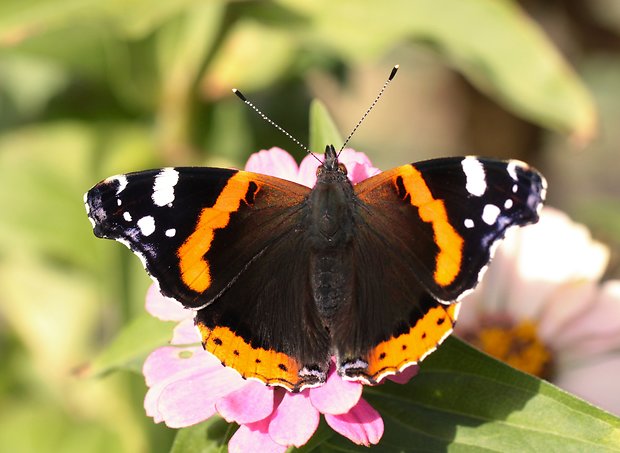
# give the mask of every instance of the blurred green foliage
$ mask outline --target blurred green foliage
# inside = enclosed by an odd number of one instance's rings
[[[618,107],[620,103],[620,13],[604,0],[553,6],[541,1],[458,0],[226,1],[208,0],[3,0],[0,4],[0,361],[0,445],[16,452],[69,452],[77,451],[160,452],[169,451],[175,432],[152,424],[142,409],[145,387],[139,374],[117,373],[99,379],[85,378],[111,366],[139,370],[132,356],[111,365],[104,356],[92,361],[105,345],[132,349],[114,336],[126,323],[148,331],[153,345],[163,342],[170,326],[159,329],[143,318],[143,302],[148,280],[139,263],[122,246],[94,239],[83,207],[82,194],[97,181],[112,174],[165,165],[242,166],[250,152],[278,145],[301,157],[304,153],[245,107],[229,90],[236,86],[299,140],[307,141],[310,100],[316,96],[326,103],[345,135],[360,117],[394,64],[401,63],[401,71],[384,98],[352,143],[382,168],[437,155],[472,153],[527,158],[549,175],[551,201],[595,225],[600,236],[615,244],[620,243],[620,209],[618,205]],[[567,149],[586,146],[590,150],[572,155]],[[596,142],[598,116],[601,128]]]

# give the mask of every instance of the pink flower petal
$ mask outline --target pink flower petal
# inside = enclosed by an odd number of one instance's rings
[[[153,283],[147,290],[146,301],[146,309],[148,313],[155,317],[164,321],[181,321],[188,318],[193,318],[195,313],[193,310],[185,309],[179,302],[174,299],[164,297],[159,291],[157,285]]]
[[[274,176],[292,181],[297,182],[298,166],[294,158],[287,152],[277,147],[273,147],[268,150],[262,150],[257,153],[252,154],[246,163],[245,170],[268,175]]]
[[[267,417],[273,412],[274,404],[274,393],[273,388],[265,386],[265,384],[254,381],[248,381],[245,386],[228,394],[216,403],[216,409],[221,416],[229,422],[235,422],[239,424],[246,424],[256,422]]]
[[[360,399],[357,405],[351,409],[347,414],[337,415],[326,414],[325,418],[329,426],[337,432],[346,437],[355,443],[361,445],[369,446],[371,444],[377,444],[383,435],[384,427],[383,421],[379,413],[363,399]]]
[[[408,367],[399,373],[393,375],[386,378],[396,383],[403,385],[408,383],[412,378],[416,376],[419,370],[419,365],[413,365]]]
[[[194,319],[185,319],[176,326],[173,331],[173,337],[170,344],[181,345],[186,345],[193,344],[201,342],[201,338],[194,324]]]
[[[620,386],[618,378],[620,375],[620,356],[610,354],[592,357],[589,361],[578,366],[573,365],[560,371],[554,383],[562,388],[583,398],[594,404],[615,414],[620,416]]]
[[[600,289],[597,296],[587,308],[580,317],[576,318],[567,328],[566,334],[567,338],[565,349],[572,355],[589,356],[620,349],[620,281],[607,281]]]
[[[183,380],[185,377],[202,370],[208,369],[209,361],[204,361],[211,356],[200,348],[184,348],[166,347],[158,349],[151,353],[145,362],[143,369],[144,376],[147,384],[150,388],[145,396],[144,405],[147,416],[152,416],[157,424],[165,419],[165,414],[160,411],[159,400],[163,392],[168,385],[176,381]],[[220,369],[221,364],[217,363],[211,363],[211,368],[216,371]]]
[[[352,407],[356,405],[360,398],[362,393],[362,385],[356,382],[347,381],[342,379],[335,370],[335,366],[332,366],[328,375],[326,382],[320,387],[310,389],[309,394],[312,405],[322,413],[329,414],[343,414],[349,411]]]
[[[352,165],[360,165],[366,167],[371,168],[371,174],[366,177],[376,174],[380,172],[380,170],[374,167],[370,159],[366,154],[362,152],[358,152],[351,148],[346,148],[339,154],[339,161],[343,163],[347,166]]]
[[[248,452],[265,453],[283,453],[287,450],[287,446],[281,445],[273,441],[268,432],[269,419],[265,419],[256,423],[241,425],[229,441],[228,448],[228,453],[244,453]]]
[[[229,393],[238,389],[247,384],[234,370],[222,366],[217,372],[212,369],[200,369],[168,384],[161,391],[157,404],[158,411],[168,427],[175,428],[186,427],[203,421],[215,414],[215,405],[216,401]]]
[[[380,173],[381,171],[372,165],[370,159],[363,153],[355,151],[349,148],[345,148],[342,152],[338,160],[347,167],[349,179],[355,184],[369,177]],[[300,164],[297,182],[312,188],[316,182],[316,170],[320,163],[312,155],[307,155]],[[317,156],[322,162],[325,156],[321,154]]]
[[[280,403],[271,416],[268,431],[272,439],[279,444],[288,446],[293,445],[298,447],[305,444],[317,429],[319,423],[320,413],[312,406],[307,390],[296,394],[286,392]]]
[[[306,155],[302,160],[300,164],[297,178],[297,182],[304,185],[308,187],[313,187],[316,182],[316,171],[320,163],[311,155]],[[318,155],[318,156],[322,163],[323,155]]]
[[[170,346],[155,349],[147,358],[144,363],[142,371],[148,386],[151,387],[172,377],[177,374],[200,368],[210,368],[219,369],[221,365],[219,361],[200,347],[192,347],[182,348]]]
[[[560,286],[548,298],[538,321],[538,334],[545,344],[557,351],[563,349],[568,344],[575,339],[575,334],[580,334],[573,329],[573,324],[590,312],[598,291],[598,284],[587,281],[576,283],[568,283]]]
[[[355,151],[349,148],[345,148],[339,156],[339,161],[345,165],[347,169],[349,178],[353,184],[360,182],[370,177],[382,173],[379,169],[373,166],[369,158],[363,153]]]

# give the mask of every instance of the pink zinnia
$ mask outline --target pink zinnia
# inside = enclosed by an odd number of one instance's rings
[[[357,444],[365,445],[376,444],[382,437],[384,427],[381,415],[362,398],[362,384],[341,379],[332,363],[328,378],[324,385],[293,394],[281,388],[269,387],[257,381],[243,379],[235,370],[222,366],[217,358],[202,349],[200,337],[193,324],[194,312],[184,309],[177,303],[165,298],[152,285],[147,295],[147,310],[159,319],[179,321],[170,346],[160,348],[151,353],[144,363],[143,372],[149,389],[145,399],[146,413],[157,421],[174,428],[186,427],[203,421],[217,413],[229,422],[235,422],[241,425],[230,441],[228,451],[283,452],[290,446],[300,446],[306,443],[318,427],[320,414],[324,415],[327,423],[333,429]],[[277,147],[251,155],[245,170],[279,177],[312,187],[316,180],[317,160],[308,155],[298,166],[292,156]],[[338,159],[347,166],[349,178],[355,183],[381,172],[362,154],[346,148]],[[405,382],[417,372],[417,366],[412,366],[395,378],[399,382]]]

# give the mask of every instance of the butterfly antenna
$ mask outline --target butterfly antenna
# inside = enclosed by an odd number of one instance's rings
[[[269,123],[294,142],[309,154],[322,163],[322,162],[315,154],[310,151],[308,147],[303,144],[284,129],[272,120],[267,116],[260,110],[250,101],[237,89],[233,88],[232,90],[235,95],[258,114],[261,118]]]
[[[371,111],[375,106],[381,97],[388,86],[395,76],[399,68],[399,65],[395,65],[392,69],[390,74],[388,78],[383,85],[381,89],[374,100],[370,106],[358,122],[344,142],[342,146],[338,152],[338,157],[359,127],[366,118]]]

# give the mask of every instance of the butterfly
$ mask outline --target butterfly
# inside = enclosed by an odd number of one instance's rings
[[[326,381],[331,359],[335,356],[337,372],[345,379],[372,385],[422,360],[451,333],[456,320],[459,300],[476,286],[489,263],[494,249],[509,228],[536,222],[545,196],[546,182],[541,174],[523,162],[494,160],[470,156],[441,158],[404,165],[371,177],[353,186],[333,146],[329,145],[317,173],[317,183],[311,188],[271,176],[231,169],[190,167],[157,169],[110,177],[96,185],[85,194],[85,205],[96,236],[117,240],[137,254],[163,294],[196,311],[195,320],[204,348],[243,376],[295,391],[320,385]]]

